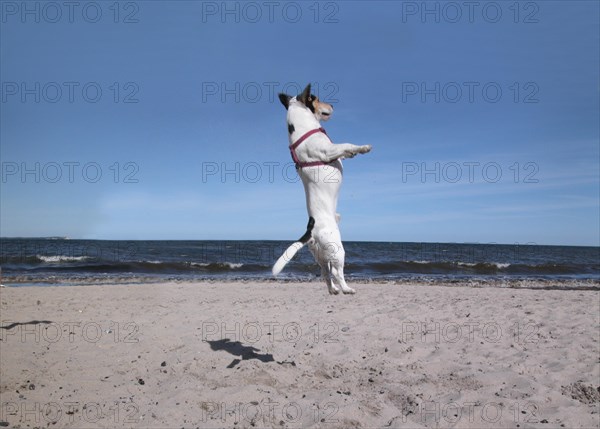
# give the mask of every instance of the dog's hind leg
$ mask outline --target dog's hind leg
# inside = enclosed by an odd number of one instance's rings
[[[336,283],[344,294],[354,294],[355,290],[351,288],[346,284],[344,276],[344,264],[345,252],[342,247],[337,253],[335,258],[330,264],[330,269],[332,281],[335,287]]]
[[[318,264],[321,268],[321,276],[328,288],[329,294],[335,295],[339,293],[340,289],[333,283],[331,273],[331,262],[327,261],[327,259],[322,257],[323,256],[318,245],[312,240],[309,244],[309,248],[314,257]]]
[[[330,264],[328,264],[329,266],[322,265],[321,268],[321,275],[323,278],[328,288],[329,293],[333,295],[338,294],[340,290],[333,282],[332,280],[331,273]]]
[[[327,227],[317,230],[315,236],[315,241],[311,243],[311,249],[322,270],[322,274],[331,294],[337,294],[340,290],[346,294],[351,294],[356,292],[346,285],[343,270],[345,259],[345,253],[337,225],[335,224],[331,227]]]
[[[332,276],[334,280],[334,282],[338,284],[344,294],[355,294],[356,291],[348,286],[345,281],[344,275],[342,267],[332,267]]]

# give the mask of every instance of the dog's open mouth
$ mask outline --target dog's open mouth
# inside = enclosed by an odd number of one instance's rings
[[[329,117],[331,113],[329,112],[321,112],[321,115],[325,117]]]

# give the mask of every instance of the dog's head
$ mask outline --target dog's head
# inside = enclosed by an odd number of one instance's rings
[[[291,106],[297,107],[296,106],[310,111],[318,121],[327,121],[330,117],[333,111],[333,107],[329,104],[321,101],[313,94],[311,94],[311,86],[309,83],[300,95],[293,97],[283,93],[278,94],[281,102],[288,111]]]

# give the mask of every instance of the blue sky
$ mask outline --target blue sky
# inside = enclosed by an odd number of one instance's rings
[[[0,125],[2,173],[0,235],[5,236],[61,236],[104,239],[293,239],[302,234],[307,220],[303,188],[290,167],[285,112],[275,95],[284,88],[293,93],[310,81],[319,96],[335,105],[335,113],[325,127],[335,143],[373,144],[372,153],[346,161],[339,207],[344,240],[600,245],[599,2],[591,1],[479,2],[470,9],[461,2],[210,2],[188,1],[85,2],[71,8],[58,2],[3,2],[0,34],[1,109]]]

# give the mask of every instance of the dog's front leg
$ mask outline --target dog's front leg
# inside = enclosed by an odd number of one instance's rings
[[[324,156],[327,159],[323,162],[330,162],[342,158],[351,158],[358,154],[364,154],[370,152],[372,145],[364,145],[360,146],[346,143],[342,144],[333,144],[328,146],[325,150]]]

